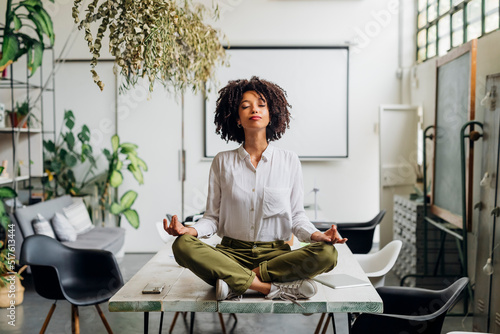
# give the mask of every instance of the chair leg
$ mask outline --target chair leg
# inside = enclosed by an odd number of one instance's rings
[[[51,317],[53,314],[56,307],[56,304],[57,300],[56,300],[51,307],[48,314],[40,331],[40,334],[44,334],[47,328],[50,321]]]
[[[113,332],[106,318],[99,305],[97,303],[95,306],[100,317],[108,333],[109,334],[113,334]]]
[[[222,314],[223,313],[218,312],[219,320],[221,325],[222,333],[222,334],[226,334],[226,330],[224,320]]]
[[[169,334],[171,334],[173,330],[175,325],[180,312],[176,312],[173,319],[169,330]]]
[[[315,330],[314,334],[319,334],[319,330],[320,331],[324,320],[325,314],[326,313],[322,313],[319,321]]]
[[[195,316],[196,312],[191,312],[190,327],[190,334],[193,334],[194,328],[194,324]]]
[[[72,304],[72,311],[71,309],[72,315],[72,334],[80,334],[79,317],[78,307],[77,306]]]
[[[163,333],[162,332],[163,320],[164,316],[164,312],[162,311],[161,311],[160,321],[159,330],[159,334]]]
[[[330,313],[330,315],[332,322],[333,329],[333,333],[336,334],[336,326],[335,322],[334,313]]]
[[[322,330],[321,334],[325,334],[327,329],[328,329],[328,325],[330,324],[330,314],[327,314],[326,318],[325,325],[323,328],[323,332]]]

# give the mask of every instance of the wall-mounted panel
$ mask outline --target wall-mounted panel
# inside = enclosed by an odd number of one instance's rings
[[[209,94],[205,107],[205,157],[212,157],[221,151],[227,150],[240,146],[234,142],[227,143],[215,133],[214,114],[218,90],[226,85],[229,80],[248,79],[254,75],[280,85],[287,93],[289,103],[292,105],[291,111],[292,117],[290,128],[275,145],[295,151],[302,159],[328,159],[348,157],[348,75],[349,53],[347,47],[231,47],[228,51],[230,67],[220,67],[217,72],[218,87]]]

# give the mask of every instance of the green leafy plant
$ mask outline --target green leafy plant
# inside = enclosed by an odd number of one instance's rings
[[[4,247],[5,245],[3,241],[0,241],[0,287],[7,286],[13,282],[8,278],[13,275],[12,274],[22,280],[21,273],[28,267],[25,265],[16,271],[16,266],[19,262],[15,259],[13,251],[7,247]]]
[[[0,60],[0,71],[2,71],[8,66],[19,59],[22,55],[27,54],[28,58],[27,64],[32,76],[42,63],[45,46],[44,41],[44,35],[48,37],[50,46],[53,46],[55,37],[54,33],[52,20],[44,8],[41,0],[27,0],[19,1],[7,0],[6,6],[5,25],[3,28],[2,43],[2,56]],[[37,37],[32,37],[33,31]],[[54,2],[54,0],[49,1]]]
[[[44,182],[47,187],[46,191],[49,198],[60,196],[61,194],[82,195],[82,189],[90,183],[89,177],[94,174],[97,167],[92,148],[90,144],[91,132],[87,126],[83,125],[79,133],[75,136],[74,130],[75,122],[75,116],[71,110],[66,110],[64,116],[63,124],[56,144],[51,140],[47,140],[43,143],[45,150],[44,168],[48,176]],[[79,164],[86,162],[90,163],[82,180],[78,182],[73,169]],[[58,191],[61,189],[62,193]]]
[[[7,245],[6,241],[0,240],[0,287],[5,285],[10,282],[7,277],[11,275],[10,273],[14,272],[16,263],[13,249],[9,249],[6,245]],[[7,239],[10,222],[11,224],[9,217],[6,212],[3,200],[7,198],[16,198],[17,194],[12,188],[4,186],[5,187],[0,187],[0,224],[5,234],[5,236]],[[21,270],[17,272],[16,276],[20,277],[20,273],[25,269],[21,269]],[[4,167],[0,166],[0,175],[3,171]]]
[[[118,226],[120,226],[122,214],[126,218],[130,225],[137,229],[140,224],[139,216],[136,210],[131,209],[138,195],[136,191],[130,190],[124,193],[120,199],[114,198],[111,193],[110,188],[118,188],[123,182],[123,175],[122,170],[128,170],[140,185],[144,183],[143,174],[148,168],[145,162],[138,156],[137,151],[138,146],[131,143],[120,143],[120,139],[118,135],[114,135],[111,139],[112,147],[112,152],[105,148],[103,152],[108,161],[108,169],[105,181],[97,184],[99,193],[99,204],[102,210],[107,210],[118,218]]]
[[[94,81],[102,91],[104,86],[95,69],[99,59],[104,33],[109,30],[109,43],[110,51],[115,60],[115,68],[120,68],[120,72],[125,80],[124,88],[134,86],[140,78],[148,78],[150,83],[149,88],[151,92],[156,81],[166,86],[172,86],[175,91],[184,91],[186,87],[191,87],[195,90],[204,89],[206,82],[213,78],[215,65],[224,63],[225,51],[220,41],[222,36],[217,30],[203,22],[204,15],[210,11],[202,5],[191,6],[191,0],[143,0],[139,1],[119,0],[93,0],[87,5],[85,17],[80,22],[79,13],[82,0],[74,0],[73,17],[79,28],[85,30],[85,39],[92,54],[91,71]],[[92,24],[99,25],[94,39],[91,29]],[[218,7],[214,7],[214,18],[218,19]]]
[[[21,116],[25,116],[28,115],[29,111],[30,110],[28,101],[25,101],[21,104],[18,103],[20,102],[16,102],[16,105],[13,111],[9,110],[5,110],[9,113],[15,113]]]
[[[2,228],[3,228],[5,232],[8,231],[8,226],[10,222],[9,216],[8,216],[4,205],[3,200],[7,198],[13,198],[17,197],[17,194],[14,189],[4,186],[0,188],[0,224]],[[1,175],[5,167],[1,166],[0,165],[0,173]]]

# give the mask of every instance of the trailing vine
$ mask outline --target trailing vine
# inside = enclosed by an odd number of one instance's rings
[[[84,18],[80,21],[80,9],[82,0],[75,0],[71,14],[79,28],[85,30],[85,39],[92,55],[91,72],[94,81],[102,91],[104,86],[96,70],[99,59],[105,32],[109,32],[109,51],[115,59],[115,68],[125,79],[123,88],[134,86],[141,77],[149,80],[149,90],[152,91],[156,81],[178,92],[191,88],[195,91],[204,90],[206,82],[214,80],[214,67],[225,64],[225,51],[221,43],[222,33],[204,22],[204,16],[210,12],[218,19],[218,7],[214,7],[212,11],[201,5],[192,5],[191,1],[161,0],[94,0],[87,6]],[[94,23],[99,25],[94,39],[91,28]]]

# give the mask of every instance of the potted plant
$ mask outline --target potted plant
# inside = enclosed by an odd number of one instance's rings
[[[82,0],[74,0],[73,17],[79,28],[85,30],[85,38],[92,54],[91,71],[94,81],[102,91],[104,86],[95,70],[100,54],[104,33],[109,30],[109,45],[110,51],[115,60],[115,65],[125,79],[124,89],[133,86],[141,78],[148,78],[151,92],[155,82],[172,87],[176,93],[190,87],[194,90],[204,89],[206,82],[213,78],[215,65],[224,63],[225,53],[220,41],[222,36],[217,30],[204,23],[203,19],[208,10],[202,5],[191,6],[191,1],[149,0],[136,1],[120,0],[105,0],[101,2],[92,1],[87,5],[85,17],[80,21],[79,17]],[[214,18],[218,19],[218,7],[213,10]],[[97,31],[94,39],[92,31]],[[93,24],[99,27],[92,29]]]
[[[108,161],[108,170],[104,182],[97,183],[99,196],[99,204],[103,215],[106,210],[117,217],[117,226],[121,226],[121,218],[123,214],[131,226],[137,229],[140,224],[139,216],[136,210],[131,208],[138,195],[136,191],[130,190],[124,193],[119,199],[111,193],[111,188],[118,188],[123,182],[123,177],[122,170],[126,170],[130,171],[139,184],[143,184],[143,173],[148,168],[145,162],[138,156],[137,151],[138,146],[131,143],[120,143],[120,139],[118,135],[114,135],[111,139],[112,147],[112,152],[106,149],[102,150]]]
[[[43,35],[48,37],[50,46],[54,45],[54,37],[53,24],[51,18],[43,7],[42,0],[26,0],[20,1],[6,0],[5,24],[2,30],[2,51],[0,61],[0,72],[27,53],[28,59],[27,64],[32,76],[43,61],[43,52],[45,48]],[[36,38],[29,35],[30,30],[35,32]],[[53,0],[48,1],[55,2]]]
[[[71,110],[66,110],[64,114],[64,119],[56,144],[51,140],[45,140],[43,143],[45,150],[44,168],[48,176],[47,178],[43,180],[49,198],[56,197],[65,194],[69,194],[73,196],[81,196],[83,188],[93,182],[88,178],[93,175],[97,167],[90,142],[91,134],[89,128],[84,124],[79,133],[75,135],[74,131],[75,121],[75,116]],[[78,181],[73,169],[79,164],[85,163],[88,162],[88,167],[81,181]]]
[[[14,301],[15,305],[19,305],[23,302],[25,289],[20,282],[23,279],[21,275],[27,266],[22,267],[16,271],[16,267],[17,261],[15,260],[14,253],[5,246],[3,241],[0,241],[0,308],[3,308],[11,306],[11,301]]]
[[[28,101],[25,101],[20,104],[17,101],[14,110],[6,110],[7,114],[9,115],[9,119],[12,127],[27,128],[28,122],[30,126],[34,126],[36,122],[40,123],[39,119],[32,113],[30,113],[31,108]]]
[[[9,198],[16,198],[17,194],[14,189],[4,186],[0,188],[0,226],[2,227],[5,234],[6,235],[7,233],[10,221],[9,217],[6,212],[3,200]],[[1,166],[0,167],[0,173],[1,175],[5,167]]]
[[[18,305],[22,303],[24,294],[24,287],[20,284],[21,274],[27,266],[24,266],[16,272],[16,263],[14,246],[7,244],[8,232],[12,226],[9,217],[6,212],[3,199],[8,198],[13,198],[17,197],[16,191],[9,187],[0,187],[0,225],[4,232],[5,238],[5,242],[0,239],[0,307],[7,307],[11,305],[11,297],[15,294],[15,305]],[[4,167],[0,166],[0,175],[3,171]]]

